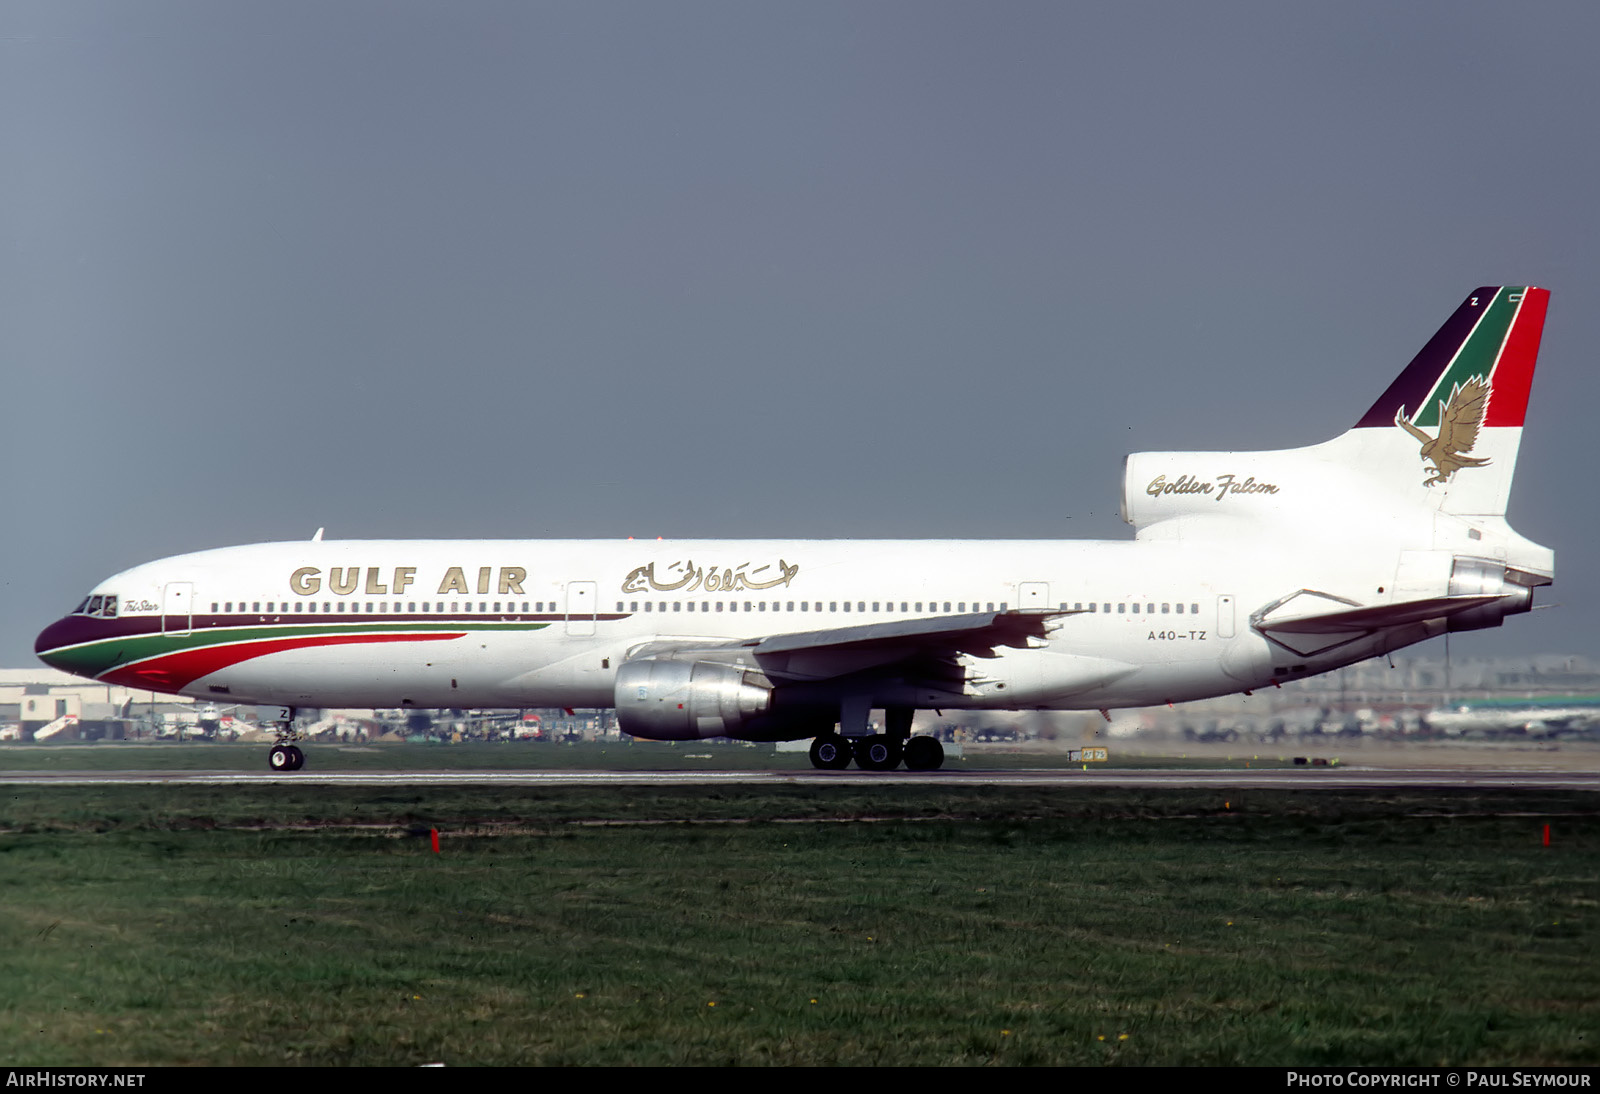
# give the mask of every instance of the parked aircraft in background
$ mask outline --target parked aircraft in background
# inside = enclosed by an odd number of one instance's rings
[[[1428,728],[1452,736],[1476,735],[1493,736],[1526,736],[1540,738],[1593,734],[1600,726],[1600,695],[1531,697],[1506,697],[1470,700],[1430,712],[1424,717]]]
[[[817,767],[938,768],[944,755],[936,739],[909,734],[916,709],[1090,710],[1184,701],[1252,689],[1319,673],[1449,632],[1489,627],[1532,606],[1533,589],[1553,581],[1554,553],[1516,534],[1504,519],[1548,297],[1542,288],[1476,289],[1351,430],[1320,445],[1283,451],[1138,453],[1126,459],[1121,512],[1137,532],[1131,541],[323,541],[273,543],[208,550],[138,566],[101,582],[74,612],[43,630],[36,651],[50,665],[94,679],[226,702],[285,706],[272,766],[299,767],[291,719],[294,706],[435,708],[613,707],[624,732],[647,738],[807,739]],[[869,732],[871,710],[883,709],[885,732]]]

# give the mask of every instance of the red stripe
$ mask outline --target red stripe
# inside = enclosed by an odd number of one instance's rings
[[[273,653],[319,646],[361,643],[432,641],[464,637],[462,633],[436,633],[328,635],[275,639],[190,649],[118,667],[98,678],[109,683],[143,689],[170,690],[181,688],[199,678],[241,662]]]
[[[1531,287],[1524,290],[1525,296],[1494,371],[1492,379],[1492,392],[1484,422],[1485,426],[1523,426],[1549,295],[1549,290]]]

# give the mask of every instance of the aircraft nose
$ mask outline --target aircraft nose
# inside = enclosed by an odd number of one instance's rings
[[[54,668],[71,671],[62,652],[65,647],[84,641],[87,636],[83,633],[84,625],[89,622],[81,617],[67,616],[54,622],[41,631],[35,641],[35,653],[44,663]]]

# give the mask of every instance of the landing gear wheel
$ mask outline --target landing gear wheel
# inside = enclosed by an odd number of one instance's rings
[[[290,763],[289,770],[300,770],[304,765],[305,758],[303,752],[297,746],[291,745],[285,750],[289,753],[290,759]]]
[[[829,733],[818,736],[811,744],[809,754],[813,766],[819,769],[830,769],[837,770],[847,767],[851,759],[851,750],[848,742],[838,734]]]
[[[901,742],[883,734],[877,734],[857,739],[854,745],[855,760],[858,766],[865,770],[882,771],[889,771],[898,767],[902,759],[903,747]]]
[[[286,771],[293,770],[293,758],[289,748],[284,746],[274,746],[269,753],[269,767],[274,771]]]
[[[907,770],[937,770],[942,767],[945,756],[941,743],[935,737],[919,736],[908,741],[905,747],[904,758]]]

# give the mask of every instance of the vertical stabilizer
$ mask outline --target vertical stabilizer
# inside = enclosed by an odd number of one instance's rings
[[[1355,426],[1351,434],[1362,438],[1367,463],[1387,452],[1409,453],[1409,470],[1396,467],[1394,474],[1412,475],[1444,512],[1466,515],[1503,515],[1512,481],[1549,294],[1547,290],[1532,286],[1480,287],[1469,296]]]
[[[1547,290],[1523,286],[1484,287],[1473,291],[1351,430],[1327,442],[1304,448],[1265,452],[1189,453],[1138,453],[1129,457],[1124,469],[1124,518],[1142,530],[1177,518],[1218,517],[1300,523],[1334,511],[1355,510],[1374,518],[1380,509],[1397,518],[1430,510],[1461,517],[1503,517],[1506,511],[1549,294]]]

